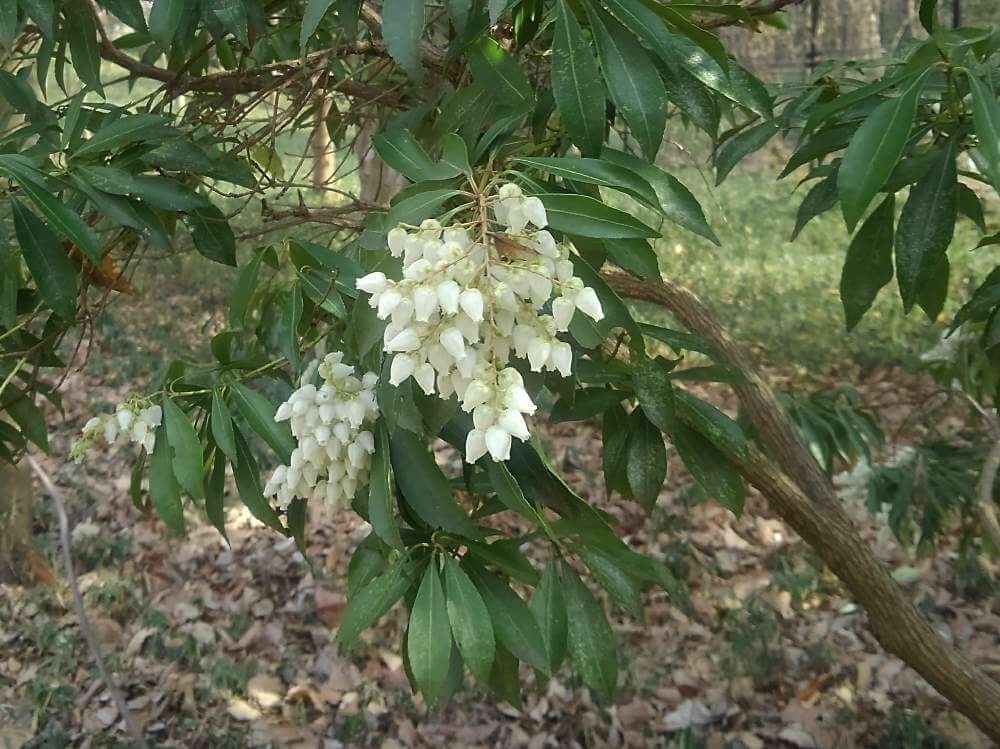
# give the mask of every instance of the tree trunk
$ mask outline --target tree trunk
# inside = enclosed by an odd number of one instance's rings
[[[405,185],[405,178],[386,164],[379,158],[372,145],[372,137],[377,132],[379,125],[375,120],[369,120],[360,125],[353,147],[359,164],[360,193],[358,198],[362,203],[378,205],[387,205],[390,198],[396,194]]]
[[[35,494],[30,475],[16,465],[0,464],[0,582],[27,582],[32,577],[31,560],[33,556],[29,541],[31,537],[33,508],[35,499]]]
[[[649,302],[670,310],[685,327],[712,342],[731,363],[744,371],[749,384],[736,386],[738,397],[769,456],[752,447],[747,458],[731,457],[747,480],[763,494],[771,506],[818,554],[843,583],[868,616],[870,629],[882,646],[908,664],[993,740],[1000,741],[1000,684],[943,639],[923,617],[855,529],[853,522],[838,502],[831,485],[797,437],[769,387],[745,352],[732,340],[691,292],[666,280],[659,284],[641,281],[619,271],[603,274],[612,288],[622,296]]]
[[[321,91],[316,95],[315,120],[310,137],[310,149],[313,161],[312,182],[314,188],[321,189],[328,185],[333,176],[335,165],[331,141],[326,123],[332,104],[331,99],[325,92]]]

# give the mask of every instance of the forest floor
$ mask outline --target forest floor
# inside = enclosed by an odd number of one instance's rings
[[[307,530],[311,567],[291,543],[252,520],[237,502],[227,512],[230,546],[193,510],[187,538],[170,537],[160,521],[142,516],[128,500],[132,451],[96,452],[80,467],[65,460],[69,444],[89,416],[129,397],[173,356],[187,353],[218,330],[229,280],[225,273],[194,278],[169,266],[145,287],[156,291],[122,300],[96,324],[94,355],[63,384],[65,411],[52,435],[52,454],[39,459],[67,499],[78,576],[91,621],[117,680],[152,746],[215,747],[574,747],[876,747],[899,748],[986,747],[986,741],[917,675],[883,652],[865,627],[865,617],[801,541],[752,493],[739,520],[713,501],[703,501],[676,456],[654,511],[604,496],[598,424],[536,425],[557,465],[576,492],[617,518],[619,532],[635,549],[664,559],[687,590],[688,607],[656,590],[646,596],[644,625],[612,612],[622,667],[622,693],[614,705],[599,704],[566,668],[545,685],[526,670],[523,711],[496,702],[474,686],[432,713],[409,691],[400,656],[402,614],[395,609],[351,651],[339,649],[333,638],[345,607],[345,570],[352,551],[369,529],[352,513],[314,514]],[[862,356],[882,344],[841,336],[835,289],[844,242],[819,221],[801,248],[769,240],[777,229],[759,221],[787,221],[788,208],[775,196],[747,198],[727,226],[729,250],[708,257],[678,243],[661,248],[664,269],[677,275],[722,303],[718,311],[777,368],[768,373],[781,389],[806,391],[851,382],[888,437],[881,457],[921,439],[927,427],[915,415],[939,390],[931,378]],[[48,496],[36,508],[33,542],[38,554],[35,585],[0,587],[0,747],[122,747],[131,745],[81,636],[59,559],[58,524]],[[870,515],[857,491],[844,491],[844,500],[864,537],[939,630],[986,669],[1000,678],[1000,565],[959,551],[958,528],[949,528],[930,555],[899,545],[882,517]],[[935,411],[936,430],[957,433],[971,418],[960,408]],[[916,329],[914,318],[888,324],[899,301],[883,299],[873,312],[889,330]],[[726,385],[694,388],[733,416],[737,403]],[[790,364],[814,354],[834,359],[807,372]],[[818,268],[816,286],[804,286],[804,267]],[[804,321],[797,327],[777,327],[782,319]],[[725,205],[737,203],[738,184]]]

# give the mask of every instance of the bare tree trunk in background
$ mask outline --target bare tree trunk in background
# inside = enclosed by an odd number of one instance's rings
[[[25,581],[31,577],[30,563],[31,559],[29,540],[31,536],[33,510],[35,499],[35,493],[30,474],[15,465],[2,464],[0,468],[0,582]]]
[[[313,163],[312,182],[315,189],[322,189],[332,178],[335,166],[332,144],[326,124],[332,104],[331,100],[324,90],[316,95],[315,120],[310,137],[310,147]]]
[[[379,128],[379,123],[369,120],[360,125],[353,147],[359,163],[360,194],[359,198],[362,203],[385,205],[405,184],[405,178],[383,162],[378,156],[372,145],[372,138]]]

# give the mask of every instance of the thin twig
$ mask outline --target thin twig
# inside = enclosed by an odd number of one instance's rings
[[[99,644],[87,618],[72,559],[69,522],[61,492],[56,487],[47,473],[31,456],[26,454],[24,458],[54,502],[59,522],[61,547],[65,573],[72,593],[79,626],[87,643],[101,679],[110,693],[129,734],[137,745],[146,749],[148,745],[143,737],[142,732],[128,708],[123,695],[104,663],[104,657]]]

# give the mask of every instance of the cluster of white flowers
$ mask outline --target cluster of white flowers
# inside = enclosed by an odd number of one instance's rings
[[[472,464],[488,452],[494,461],[509,460],[512,437],[524,440],[530,436],[524,417],[536,410],[518,371],[508,365],[511,354],[528,361],[531,371],[558,371],[563,377],[571,374],[572,349],[556,335],[567,330],[576,309],[598,322],[604,313],[596,293],[575,276],[568,246],[558,244],[547,230],[546,209],[537,197],[525,197],[517,185],[505,184],[491,201],[493,214],[501,235],[478,223],[473,237],[465,224],[443,227],[436,219],[425,220],[415,232],[397,226],[387,234],[390,254],[403,259],[403,279],[397,282],[376,271],[357,280],[357,288],[371,295],[369,302],[380,319],[390,319],[384,334],[384,351],[394,354],[389,381],[396,386],[411,377],[424,392],[446,399],[455,393],[465,411],[473,414],[474,427],[467,437],[466,460]],[[551,314],[542,314],[542,308],[551,303]]]
[[[162,422],[162,410],[160,406],[138,398],[134,398],[117,406],[113,414],[91,417],[83,427],[81,435],[71,446],[70,456],[76,463],[80,463],[99,436],[103,436],[109,446],[114,444],[120,435],[127,435],[130,442],[140,444],[149,455],[155,447],[156,429]]]
[[[297,443],[287,466],[278,466],[265,486],[265,496],[275,496],[279,506],[286,508],[295,497],[324,501],[334,509],[350,501],[358,487],[366,484],[371,461],[375,446],[373,433],[363,428],[378,419],[375,387],[378,379],[375,373],[369,372],[359,379],[353,366],[343,363],[342,352],[334,352],[326,355],[316,369],[310,368],[300,387],[276,410],[275,421],[288,421]],[[307,380],[317,371],[323,383],[318,387]]]

